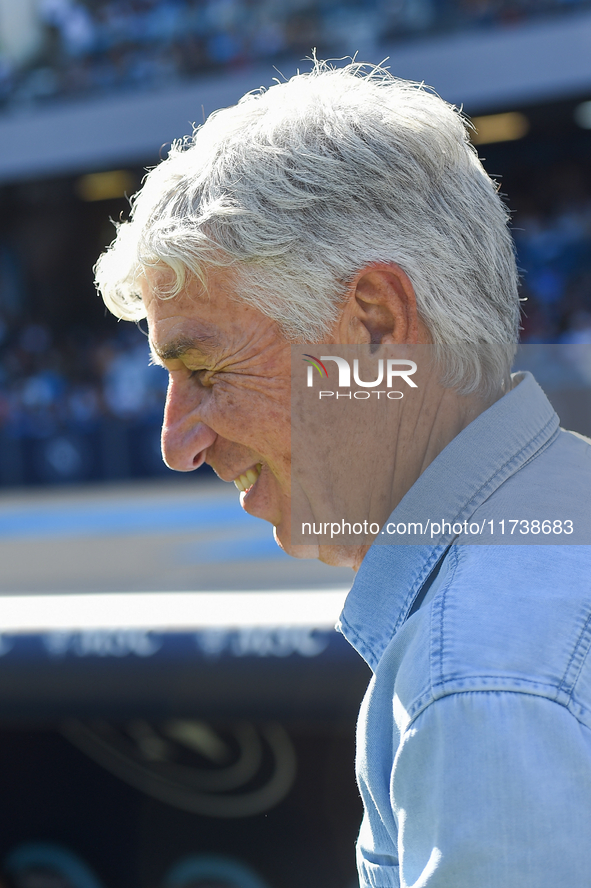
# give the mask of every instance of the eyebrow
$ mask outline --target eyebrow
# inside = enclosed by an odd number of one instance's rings
[[[156,346],[150,339],[150,348],[153,359],[159,362],[180,359],[190,351],[197,350],[206,353],[211,352],[215,347],[217,343],[217,337],[203,333],[198,337],[179,337],[161,346]]]

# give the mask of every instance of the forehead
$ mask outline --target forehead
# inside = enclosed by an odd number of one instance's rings
[[[200,292],[196,286],[192,286],[172,298],[162,298],[147,280],[142,286],[142,297],[146,310],[151,344],[153,349],[160,358],[165,359],[177,357],[179,352],[198,345],[211,348],[218,344],[223,332],[222,320],[225,314],[218,300]]]
[[[140,280],[142,300],[146,309],[148,319],[157,322],[165,319],[173,314],[182,315],[189,319],[197,320],[214,317],[221,302],[225,302],[232,293],[229,280],[218,280],[219,275],[215,274],[208,275],[206,286],[193,276],[188,276],[182,288],[176,295],[168,296],[176,288],[176,280],[171,269],[147,268]]]
[[[229,274],[217,271],[208,276],[207,290],[193,278],[179,294],[171,298],[163,298],[157,294],[162,285],[160,280],[155,285],[148,275],[142,283],[142,296],[147,314],[152,351],[163,360],[172,359],[189,350],[197,350],[206,354],[234,349],[238,344],[244,344],[272,326],[277,326],[258,310],[241,302],[234,294],[234,284]]]

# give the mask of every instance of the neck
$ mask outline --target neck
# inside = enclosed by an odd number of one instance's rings
[[[363,461],[362,484],[347,484],[347,477],[343,478],[339,487],[348,491],[347,501],[340,501],[339,507],[343,514],[352,515],[368,514],[373,522],[381,527],[420,476],[452,440],[481,413],[502,396],[503,390],[485,399],[478,395],[461,396],[449,389],[444,389],[434,378],[413,392],[414,397],[405,399],[397,410],[381,412],[379,434],[366,436],[372,441]],[[349,566],[357,570],[377,534],[365,538],[362,545],[320,545],[319,559],[332,565]]]

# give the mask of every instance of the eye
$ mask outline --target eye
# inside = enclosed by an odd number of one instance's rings
[[[193,380],[203,386],[207,387],[211,386],[214,374],[214,370],[203,368],[197,369],[189,369],[189,379]]]

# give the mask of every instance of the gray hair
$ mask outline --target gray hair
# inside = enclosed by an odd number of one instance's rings
[[[337,70],[317,61],[312,71],[244,96],[237,105],[217,111],[189,137],[174,143],[166,159],[150,171],[133,203],[130,221],[119,225],[116,239],[96,265],[96,282],[108,308],[122,319],[135,320],[145,316],[139,293],[139,278],[150,267],[168,267],[173,273],[157,295],[173,299],[194,275],[206,286],[208,267],[229,268],[235,274],[239,298],[275,320],[288,340],[318,343],[330,332],[341,310],[348,285],[358,271],[372,262],[395,262],[407,273],[415,289],[419,313],[445,361],[444,383],[466,392],[500,387],[509,370],[519,323],[518,277],[507,211],[468,138],[468,125],[459,111],[424,86],[395,78],[386,69],[353,63]]]

